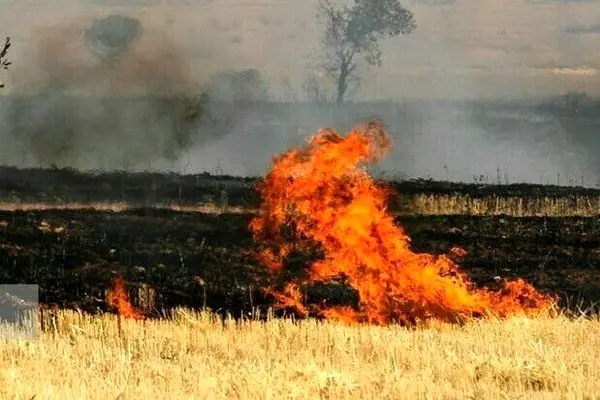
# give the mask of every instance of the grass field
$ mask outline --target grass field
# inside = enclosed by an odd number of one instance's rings
[[[136,399],[140,398],[183,399],[269,399],[273,398],[372,399],[502,399],[531,398],[592,399],[600,393],[600,320],[593,318],[548,317],[533,319],[517,317],[507,320],[474,321],[462,326],[436,324],[419,328],[347,326],[326,322],[270,319],[266,322],[221,320],[207,313],[194,313],[180,308],[173,319],[148,321],[122,320],[120,333],[115,315],[87,316],[72,312],[59,312],[56,321],[34,341],[0,339],[0,397],[4,399]]]
[[[355,398],[360,399],[507,399],[526,398],[595,399],[600,393],[600,318],[550,318],[474,321],[462,326],[435,324],[419,328],[354,326],[308,320],[299,322],[270,318],[267,322],[222,320],[214,314],[178,310],[174,319],[136,321],[122,319],[121,330],[113,313],[95,316],[62,310],[53,323],[46,313],[40,337],[31,341],[0,338],[0,399],[136,399],[140,398],[205,399]],[[0,271],[7,283],[32,282],[40,283],[42,303],[93,310],[104,305],[105,292],[116,272],[126,277],[135,304],[146,287],[162,301],[155,308],[204,304],[221,313],[226,308],[240,313],[269,303],[256,296],[256,279],[263,271],[245,252],[253,246],[247,227],[256,210],[255,194],[245,181],[221,178],[130,175],[69,177],[66,172],[15,172],[3,175],[0,184]],[[461,266],[478,285],[494,285],[497,279],[523,278],[539,289],[596,303],[600,297],[600,192],[586,189],[460,185],[412,182],[398,188],[398,197],[390,207],[400,225],[407,230],[413,250],[442,255],[455,245],[468,251]]]

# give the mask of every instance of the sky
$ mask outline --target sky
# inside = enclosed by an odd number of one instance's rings
[[[383,67],[364,72],[361,86],[351,94],[353,99],[368,100],[514,98],[529,98],[561,94],[571,91],[584,91],[600,96],[600,0],[406,0],[402,4],[414,12],[418,28],[408,36],[383,40]],[[271,0],[0,0],[0,35],[11,36],[14,44],[11,57],[15,67],[32,73],[6,74],[7,93],[35,91],[37,86],[35,70],[43,56],[46,63],[50,58],[57,71],[64,70],[69,79],[85,80],[86,76],[73,76],[75,69],[67,66],[92,62],[92,56],[82,44],[81,34],[92,19],[116,13],[139,18],[145,33],[136,45],[138,52],[169,48],[170,44],[177,50],[165,51],[165,74],[174,69],[188,76],[181,81],[181,90],[196,90],[215,72],[230,69],[237,70],[256,68],[264,75],[274,99],[287,100],[302,98],[302,84],[315,70],[318,60],[320,25],[316,17],[317,1]],[[127,91],[127,78],[124,78],[116,90]],[[129,71],[135,75],[135,65]],[[53,52],[48,51],[50,41]]]

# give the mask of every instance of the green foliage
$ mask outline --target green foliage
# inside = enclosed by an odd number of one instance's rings
[[[368,65],[380,67],[382,63],[382,53],[379,43],[382,38],[409,34],[417,27],[412,13],[403,7],[398,0],[354,0],[352,6],[334,6],[330,0],[320,0],[320,14],[324,22],[325,30],[324,46],[327,52],[326,70],[334,76],[337,86],[337,102],[342,103],[350,83],[359,79],[356,73],[357,64],[356,57],[362,55]]]

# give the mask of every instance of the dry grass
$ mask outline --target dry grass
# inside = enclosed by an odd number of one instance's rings
[[[87,210],[102,211],[121,212],[135,208],[146,207],[141,205],[132,204],[125,202],[96,202],[82,203],[72,202],[68,203],[20,202],[0,202],[0,211],[35,211],[58,210]],[[230,213],[246,213],[253,212],[253,210],[239,206],[222,206],[212,203],[201,203],[203,204],[191,205],[163,204],[158,204],[152,205],[152,207],[172,210],[182,212],[194,212],[211,214]]]
[[[403,214],[432,215],[506,215],[519,217],[532,216],[566,217],[571,216],[595,216],[600,215],[600,197],[579,196],[575,198],[561,198],[539,197],[531,198],[490,196],[481,198],[474,198],[468,195],[433,195],[419,194],[405,200],[407,204]]]
[[[581,196],[573,198],[534,197],[530,198],[490,196],[481,198],[475,198],[468,195],[419,194],[405,197],[401,193],[395,202],[401,210],[395,214],[404,215],[506,215],[519,217],[534,216],[564,217],[571,216],[600,216],[600,197]],[[98,211],[122,212],[129,209],[143,207],[139,205],[122,202],[59,203],[0,202],[0,211],[69,210],[77,210],[90,209]],[[232,213],[256,213],[258,209],[240,206],[222,205],[214,203],[201,203],[194,205],[183,205],[168,203],[159,203],[151,206],[166,209],[183,212],[194,212],[211,214]]]
[[[168,321],[123,321],[123,334],[119,336],[115,316],[91,317],[69,312],[60,312],[56,331],[46,331],[35,341],[0,339],[0,399],[115,399],[264,399],[297,398],[415,399],[424,398],[465,399],[550,398],[573,399],[594,398],[600,391],[600,321],[585,319],[570,320],[565,317],[473,322],[461,327],[436,324],[425,328],[413,329],[367,326],[352,327],[312,321],[296,323],[284,320],[229,322],[223,324],[208,314],[195,314],[181,310],[175,319]]]

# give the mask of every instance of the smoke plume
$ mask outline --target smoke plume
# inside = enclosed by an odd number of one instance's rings
[[[103,18],[70,20],[60,25],[38,27],[32,36],[36,41],[28,43],[11,77],[11,95],[3,97],[0,102],[1,125],[4,145],[1,156],[3,163],[24,166],[64,166],[82,169],[152,169],[153,164],[177,159],[178,155],[193,142],[197,143],[225,131],[210,113],[208,99],[190,77],[188,61],[179,46],[162,31],[151,24],[122,15],[111,15]]]

